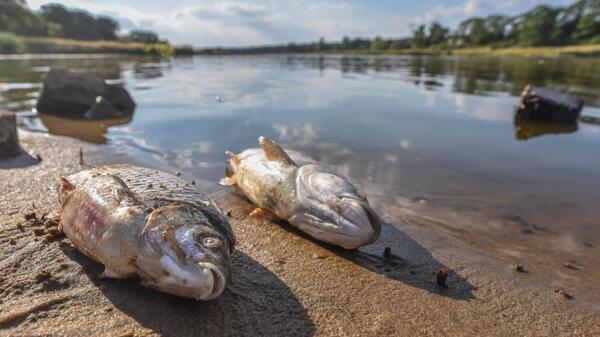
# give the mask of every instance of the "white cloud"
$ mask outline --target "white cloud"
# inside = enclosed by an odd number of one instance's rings
[[[361,3],[350,0],[330,0],[326,1],[310,0],[281,1],[235,0],[218,1],[214,0],[180,0],[176,2],[136,0],[123,1],[115,0],[96,1],[92,0],[60,0],[65,6],[84,9],[93,13],[110,15],[116,18],[125,30],[140,28],[154,30],[164,37],[176,44],[192,44],[196,46],[242,46],[293,42],[303,42],[314,41],[322,36],[329,40],[340,40],[343,36],[360,37],[382,36],[387,37],[401,37],[410,35],[415,24],[425,24],[436,20],[453,27],[466,18],[475,15],[485,15],[497,12],[514,12],[527,9],[542,2],[542,0],[505,1],[497,0],[467,0],[461,4],[452,6],[435,2],[425,12],[419,13],[414,9],[415,5],[409,4],[393,10],[386,8],[390,4],[380,3]],[[29,5],[37,9],[50,0],[28,0]],[[554,3],[562,3],[568,0],[549,0]]]

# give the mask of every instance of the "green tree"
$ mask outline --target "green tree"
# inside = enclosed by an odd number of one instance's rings
[[[315,44],[314,51],[317,52],[321,52],[325,50],[325,44],[324,37],[321,37],[317,43]]]
[[[351,39],[347,36],[342,39],[341,46],[342,50],[350,50],[352,47]]]
[[[489,40],[488,32],[486,28],[485,20],[481,18],[471,18],[460,23],[459,27],[457,31],[457,35],[463,38],[464,42],[469,45],[481,45],[487,43]]]
[[[552,40],[557,44],[565,44],[573,42],[573,35],[583,13],[585,1],[580,1],[566,8],[557,10],[555,21],[554,31],[552,33]]]
[[[499,15],[492,15],[485,18],[484,25],[486,33],[486,42],[494,42],[503,40],[505,37],[505,33],[507,30],[507,26],[509,22],[509,18],[505,16]]]
[[[371,41],[370,46],[370,50],[373,52],[382,52],[385,48],[385,43],[382,38],[378,36],[379,37],[377,37]]]
[[[99,17],[96,22],[98,37],[102,40],[117,40],[116,32],[119,30],[119,26],[117,22],[111,18],[107,17]]]
[[[438,23],[434,22],[430,25],[429,30],[429,36],[427,39],[427,44],[430,45],[436,45],[441,44],[446,42],[448,36],[449,30]]]
[[[18,35],[31,36],[47,36],[49,27],[47,22],[33,13],[26,7],[24,2],[22,1],[0,0],[0,31],[4,31],[11,32]]]
[[[531,46],[548,45],[553,44],[551,37],[551,35],[554,30],[555,26],[556,10],[546,6],[541,5],[524,14],[522,24],[518,34],[518,41],[520,45]]]
[[[116,40],[116,33],[119,28],[117,22],[110,18],[104,17],[97,18],[85,11],[73,10],[68,9],[62,5],[58,4],[49,4],[41,7],[41,17],[48,22],[53,23],[62,27],[62,36],[68,38],[82,40]]]
[[[421,48],[426,47],[427,40],[426,42],[426,40],[425,25],[420,25],[414,32],[414,34],[412,42],[412,47],[415,48]]]
[[[144,30],[132,30],[130,33],[123,38],[124,41],[133,42],[137,42],[151,44],[158,43],[160,40],[158,36],[155,32]]]

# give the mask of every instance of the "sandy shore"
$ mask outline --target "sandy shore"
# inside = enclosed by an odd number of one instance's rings
[[[381,240],[356,252],[348,252],[321,245],[282,224],[247,219],[251,207],[244,198],[229,190],[202,183],[197,186],[212,190],[213,195],[223,209],[232,212],[230,218],[239,243],[234,254],[233,282],[220,298],[209,302],[199,302],[178,298],[143,288],[136,280],[114,280],[97,278],[103,268],[82,255],[64,239],[47,241],[35,235],[23,215],[32,211],[40,216],[56,207],[54,178],[80,170],[78,162],[79,148],[83,148],[87,162],[94,165],[133,161],[125,156],[110,152],[109,147],[98,147],[65,138],[21,131],[21,143],[27,153],[18,158],[0,162],[0,246],[0,335],[19,336],[141,336],[154,335],[177,336],[314,336],[450,335],[455,336],[590,336],[600,334],[600,305],[597,285],[586,273],[593,265],[580,269],[556,268],[537,263],[529,266],[524,260],[526,272],[517,272],[511,268],[512,260],[445,232],[440,225],[421,217],[398,214],[391,210],[378,210],[386,221]],[[436,284],[436,271],[445,266],[450,269],[446,290]],[[381,253],[390,246],[392,255],[386,259]],[[570,299],[556,289],[561,289],[574,297]],[[199,180],[184,173],[183,178]]]

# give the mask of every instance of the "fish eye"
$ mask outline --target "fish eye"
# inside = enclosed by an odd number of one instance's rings
[[[214,237],[206,237],[202,239],[202,245],[208,248],[214,248],[219,246],[221,242],[218,238]]]

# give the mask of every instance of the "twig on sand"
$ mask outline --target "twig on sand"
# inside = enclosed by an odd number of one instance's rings
[[[72,296],[64,296],[51,299],[44,302],[36,304],[28,308],[14,312],[0,318],[0,326],[10,322],[24,317],[32,313],[39,311],[45,310],[55,305],[63,302],[69,299]]]
[[[79,149],[79,165],[84,165],[85,163],[83,154],[83,150],[81,146]]]

